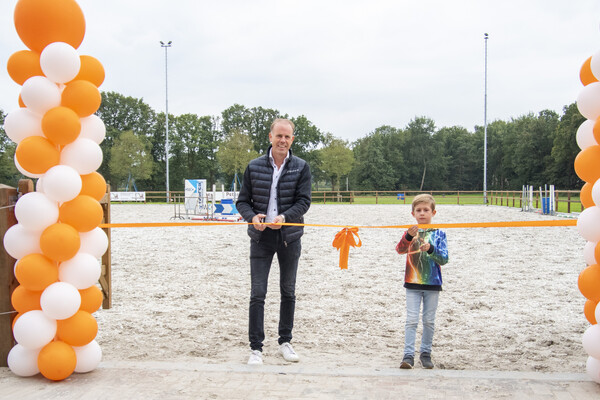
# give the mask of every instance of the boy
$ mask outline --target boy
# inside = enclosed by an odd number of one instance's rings
[[[430,370],[434,365],[431,360],[431,352],[434,330],[435,316],[438,304],[439,293],[442,289],[441,265],[448,263],[448,256],[446,236],[444,232],[438,229],[419,229],[418,225],[414,225],[407,230],[396,247],[396,251],[400,254],[407,254],[405,274],[406,302],[407,318],[406,316],[404,356],[400,368],[411,369],[414,365],[415,341],[421,303],[423,303],[423,330],[420,351],[420,360],[423,367]],[[412,214],[418,224],[431,224],[432,217],[436,214],[434,198],[428,194],[420,194],[415,197],[412,203]]]

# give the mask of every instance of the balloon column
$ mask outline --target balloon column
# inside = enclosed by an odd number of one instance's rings
[[[98,226],[104,216],[99,200],[105,195],[106,181],[96,170],[102,162],[102,152],[99,145],[105,135],[105,125],[94,113],[100,107],[101,97],[98,87],[104,81],[104,69],[98,60],[88,55],[79,55],[77,50],[84,38],[85,18],[76,0],[18,0],[14,12],[14,21],[17,33],[28,49],[17,51],[8,58],[7,67],[10,77],[22,87],[19,99],[20,107],[6,115],[4,127],[8,137],[16,143],[15,164],[21,173],[37,180],[35,192],[25,194],[15,204],[15,213],[18,223],[10,228],[3,237],[6,252],[17,260],[14,273],[19,283],[11,298],[14,309],[18,312],[13,324],[13,333],[17,343],[8,354],[8,366],[18,376],[30,376],[40,373],[50,380],[63,380],[75,372],[87,372],[96,368],[101,358],[101,350],[95,339],[99,327],[92,315],[102,304],[102,294],[96,285],[101,273],[100,258],[108,248],[108,237]]]
[[[600,238],[600,87],[600,51],[586,60],[580,70],[580,79],[584,86],[577,99],[577,106],[581,114],[587,119],[578,129],[576,137],[577,143],[581,150],[576,157],[574,164],[575,172],[585,183],[581,191],[581,201],[586,209],[580,214],[577,224],[579,233],[587,242],[584,248],[584,256],[587,266],[580,274],[578,280],[578,286],[581,293],[587,300],[584,307],[584,314],[591,325],[585,332],[582,339],[584,349],[589,355],[586,366],[587,372],[595,382],[600,383],[600,323],[600,304]]]

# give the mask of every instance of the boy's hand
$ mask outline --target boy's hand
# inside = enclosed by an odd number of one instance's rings
[[[412,236],[413,238],[417,236],[418,234],[418,225],[413,225],[415,226],[411,226],[408,230],[408,234]]]
[[[426,242],[428,243],[425,243],[420,246],[420,250],[424,252],[426,252],[431,248],[430,243]]]

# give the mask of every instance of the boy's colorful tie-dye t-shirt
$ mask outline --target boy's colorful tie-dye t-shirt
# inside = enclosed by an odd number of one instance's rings
[[[448,253],[446,235],[444,231],[437,229],[419,229],[418,235],[409,242],[406,237],[407,233],[406,231],[401,240],[396,247],[397,252],[401,254],[407,254],[405,277],[405,283],[414,284],[440,286],[442,285],[441,265],[448,263]],[[425,252],[419,250],[421,245],[428,242],[433,246],[434,250],[432,254]]]

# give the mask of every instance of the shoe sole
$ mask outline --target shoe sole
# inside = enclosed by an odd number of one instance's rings
[[[412,369],[413,367],[412,365],[406,362],[402,362],[400,366],[401,369]]]

